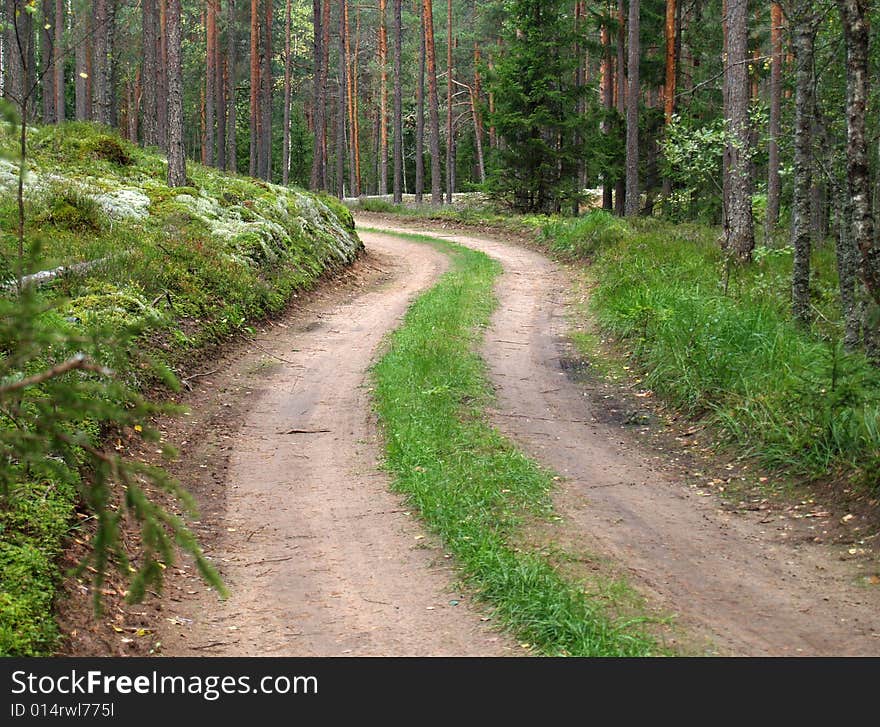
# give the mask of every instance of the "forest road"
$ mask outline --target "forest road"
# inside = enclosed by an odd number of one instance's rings
[[[222,372],[198,383],[209,388],[205,405],[190,404],[197,422],[190,423],[183,458],[213,475],[194,487],[203,517],[195,528],[232,595],[224,602],[199,581],[190,562],[169,572],[159,636],[163,655],[200,656],[500,656],[522,653],[522,648],[494,628],[490,620],[457,589],[453,564],[408,511],[402,497],[390,492],[388,476],[379,470],[380,451],[368,387],[368,370],[380,350],[384,336],[398,325],[412,299],[432,284],[447,267],[449,258],[429,246],[382,235],[362,234],[368,253],[354,266],[373,278],[342,295],[300,306],[256,339],[258,348],[229,362]]]
[[[197,381],[202,402],[192,401],[183,450],[204,517],[194,527],[232,592],[225,603],[197,580],[191,562],[169,570],[158,636],[165,655],[505,655],[525,653],[514,640],[496,630],[467,595],[457,592],[453,565],[412,516],[377,465],[381,457],[367,383],[367,370],[380,351],[384,335],[398,324],[411,300],[438,279],[448,259],[430,246],[383,234],[361,232],[368,253],[355,267],[367,281],[310,302],[263,330],[251,347]],[[435,235],[486,252],[504,265],[495,290],[500,301],[482,350],[498,398],[492,421],[530,455],[562,476],[553,498],[566,542],[619,564],[628,581],[662,612],[673,615],[698,653],[750,655],[880,655],[880,589],[858,585],[855,565],[830,546],[786,540],[762,513],[725,511],[714,495],[702,497],[677,478],[642,444],[597,419],[582,385],[564,371],[569,282],[566,272],[537,252],[508,243],[439,230]],[[371,217],[362,222],[392,231],[389,221]]]
[[[514,244],[433,229],[427,223],[415,225],[430,234],[482,251],[501,262],[504,270],[495,290],[500,304],[486,333],[482,352],[498,399],[492,422],[526,453],[562,476],[553,501],[565,524],[565,539],[620,564],[630,583],[686,630],[690,644],[701,645],[702,653],[757,656],[784,655],[880,655],[880,588],[864,585],[864,575],[843,548],[806,541],[791,542],[760,512],[730,512],[722,508],[714,493],[704,497],[674,477],[656,456],[632,437],[623,437],[619,428],[601,423],[582,385],[568,377],[563,364],[567,354],[567,298],[572,288],[565,272],[540,253]],[[394,223],[368,218],[362,224],[393,231]]]

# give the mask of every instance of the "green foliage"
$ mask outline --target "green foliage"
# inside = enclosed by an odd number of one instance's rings
[[[590,258],[601,250],[621,242],[630,234],[630,229],[625,221],[603,210],[595,210],[582,217],[573,219],[559,218],[550,220],[541,227],[538,240],[548,245],[553,253],[564,259],[571,260]]]
[[[601,325],[626,343],[644,375],[643,383],[693,416],[708,415],[730,441],[769,465],[814,478],[835,471],[860,477],[863,481],[876,484],[880,475],[880,373],[860,355],[844,353],[836,342],[841,340],[836,302],[833,251],[819,249],[814,259],[814,305],[818,313],[813,333],[801,331],[790,318],[786,281],[790,278],[791,256],[789,249],[759,249],[753,264],[740,270],[726,294],[721,283],[723,259],[711,230],[644,222],[636,234],[598,252],[593,273],[598,283],[591,300]]]
[[[663,173],[676,184],[675,193],[663,201],[663,213],[667,218],[678,221],[697,219],[710,223],[719,220],[723,153],[728,140],[724,119],[718,118],[706,123],[694,118],[675,115],[672,122],[667,127],[662,141],[663,163]]]
[[[486,325],[494,305],[491,286],[500,269],[497,263],[480,253],[454,246],[443,246],[453,255],[453,270],[409,309],[403,327],[392,336],[389,351],[374,369],[376,405],[385,429],[388,465],[397,477],[395,486],[405,494],[462,565],[468,581],[480,597],[492,604],[498,617],[521,637],[546,654],[584,656],[657,654],[656,646],[629,623],[620,623],[609,617],[598,603],[588,599],[581,588],[565,580],[543,556],[512,540],[523,517],[547,517],[551,512],[549,493],[552,479],[486,423],[484,409],[491,396],[482,361],[474,352],[480,329]]]
[[[588,157],[587,132],[594,127],[578,109],[586,89],[575,84],[575,72],[579,60],[571,51],[575,44],[576,33],[566,11],[567,5],[559,0],[512,0],[507,5],[507,21],[504,26],[505,52],[497,61],[489,82],[495,101],[495,110],[489,120],[505,143],[498,149],[488,189],[495,196],[521,212],[558,212],[565,206],[574,206],[581,194],[576,182],[579,161]]]
[[[50,225],[58,229],[74,233],[89,233],[99,232],[104,226],[104,220],[100,207],[94,199],[68,185],[54,185],[41,201],[34,215],[34,224],[41,228]]]

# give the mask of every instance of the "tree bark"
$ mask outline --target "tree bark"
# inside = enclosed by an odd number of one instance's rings
[[[54,55],[54,34],[53,30],[55,5],[54,0],[42,0],[41,8],[42,16],[41,47],[41,65],[45,80],[51,80],[54,76],[54,71],[51,66]],[[55,99],[54,91],[49,83],[44,82],[42,89],[42,98],[43,106],[42,119],[44,124],[52,124],[56,122]]]
[[[868,0],[838,0],[847,50],[847,173],[852,210],[851,215],[851,238],[861,254],[861,274],[867,290],[876,305],[880,305],[880,248],[874,240],[867,139],[866,134],[866,116],[869,87],[868,70]]]
[[[625,216],[637,216],[639,212],[639,137],[638,133],[639,111],[639,77],[640,43],[639,33],[640,25],[640,0],[630,0],[628,28],[628,81],[626,126],[627,130],[626,155],[626,193]]]
[[[403,131],[402,108],[402,44],[403,40],[402,25],[402,0],[393,0],[393,28],[395,45],[393,62],[394,84],[393,115],[393,197],[396,204],[402,203],[403,193]]]
[[[432,205],[441,205],[443,201],[441,189],[440,140],[438,86],[436,68],[436,58],[434,36],[433,9],[432,0],[423,0],[425,24],[426,57],[429,93],[430,149],[432,160],[432,177],[431,181],[432,193]]]
[[[338,95],[337,118],[336,157],[336,196],[341,200],[345,198],[345,165],[346,149],[345,136],[346,114],[346,88],[347,84],[344,45],[345,33],[345,20],[347,0],[340,0],[341,4],[339,15],[338,52]]]
[[[157,109],[158,79],[158,36],[157,32],[158,18],[157,0],[142,0],[142,78],[143,96],[142,103],[143,113],[142,128],[143,142],[145,146],[159,146],[159,139]]]
[[[113,86],[113,40],[115,21],[115,0],[95,0],[94,5],[93,57],[92,64],[93,75],[92,86],[92,112],[95,121],[109,126],[113,124],[114,91]]]
[[[236,83],[235,0],[227,0],[227,58],[226,79],[227,87],[226,94],[227,112],[226,135],[226,150],[225,154],[227,171],[237,172],[237,142],[236,96],[235,91]]]
[[[665,123],[670,125],[674,113],[676,82],[676,57],[675,53],[676,45],[676,0],[666,0],[665,35],[666,44],[665,61],[664,110]]]
[[[324,93],[323,42],[322,13],[322,0],[313,0],[314,28],[313,52],[314,60],[314,139],[313,158],[310,185],[313,190],[321,190],[326,189],[326,183],[325,162],[323,154],[325,146],[323,137],[326,131]]]
[[[222,48],[222,38],[218,31],[215,42],[215,116],[217,125],[216,138],[216,165],[218,169],[226,169],[226,65]],[[215,6],[215,17],[222,13],[221,0],[214,0]]]
[[[775,227],[778,223],[779,215],[781,183],[780,171],[779,143],[781,119],[782,63],[782,29],[783,17],[781,4],[774,1],[771,5],[771,58],[768,142],[768,177],[767,222],[768,229]]]
[[[216,54],[217,36],[216,7],[215,0],[207,0],[206,5],[206,65],[205,88],[205,136],[204,163],[208,166],[214,166],[216,91]]]
[[[610,47],[610,33],[607,21],[602,24],[600,32],[600,40],[602,47],[602,61],[601,86],[603,106],[609,118],[613,109],[614,89],[614,81],[612,69],[612,59]],[[613,180],[607,169],[602,177],[603,185],[603,195],[602,208],[609,211],[613,209]],[[600,131],[607,135],[609,131],[609,124],[607,120],[602,123]]]
[[[273,0],[264,0],[264,13],[262,27],[262,40],[260,78],[261,92],[260,106],[261,110],[260,121],[260,136],[259,151],[260,177],[271,182],[272,174],[271,154],[272,148],[271,123],[272,119],[272,92],[273,88],[271,67],[272,45]]]
[[[379,0],[379,20],[377,58],[380,84],[379,99],[379,127],[380,137],[378,167],[378,195],[387,195],[388,161],[387,96],[387,39],[386,10],[387,0]]]
[[[284,63],[284,97],[282,151],[282,184],[286,187],[289,183],[290,161],[290,120],[292,88],[291,89],[292,79],[291,66],[292,62],[291,53],[291,27],[292,15],[291,0],[286,0],[285,13],[285,27],[284,46],[285,50]]]
[[[798,17],[794,31],[794,49],[796,65],[795,123],[794,130],[794,173],[791,234],[794,256],[792,275],[792,311],[795,318],[801,325],[808,326],[811,320],[810,305],[811,207],[811,196],[813,164],[812,145],[812,123],[814,114],[813,83],[814,28],[810,17]]]
[[[165,29],[167,41],[168,117],[168,187],[186,186],[186,170],[183,134],[182,64],[181,41],[181,0],[168,0]]]
[[[259,105],[260,91],[260,28],[259,22],[260,14],[260,0],[251,0],[250,33],[250,127],[249,172],[250,176],[255,177],[259,175],[258,154],[260,123]]]
[[[750,260],[755,245],[751,196],[753,184],[751,160],[751,139],[748,112],[749,100],[748,57],[748,0],[728,0],[728,43],[727,66],[729,109],[729,199],[728,222],[725,228],[725,247],[729,253],[742,261]]]
[[[626,17],[624,0],[618,0],[617,9],[618,26],[617,43],[617,109],[622,119],[626,116]],[[624,174],[617,182],[615,186],[615,213],[622,217],[625,213],[626,187]]]
[[[453,120],[454,95],[453,76],[453,23],[452,0],[447,0],[447,135],[446,158],[446,203],[452,206],[455,184],[455,144]]]
[[[416,128],[415,151],[415,204],[422,204],[424,189],[424,143],[425,121],[424,96],[425,90],[426,54],[424,4],[420,0],[419,5],[420,27],[419,66],[416,90]]]

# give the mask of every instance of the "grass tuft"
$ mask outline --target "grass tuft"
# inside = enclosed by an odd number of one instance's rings
[[[467,581],[479,596],[494,606],[498,619],[539,652],[550,655],[599,656],[633,656],[659,653],[654,642],[631,625],[612,619],[577,586],[563,578],[546,557],[521,544],[514,546],[516,530],[525,518],[550,516],[551,476],[517,450],[487,423],[483,409],[492,399],[482,359],[473,351],[496,303],[491,289],[501,266],[483,254],[453,245],[442,245],[452,259],[452,268],[433,289],[421,296],[410,309],[401,328],[391,336],[389,351],[373,369],[375,404],[386,433],[387,465],[396,477],[395,488],[403,492],[461,565]]]

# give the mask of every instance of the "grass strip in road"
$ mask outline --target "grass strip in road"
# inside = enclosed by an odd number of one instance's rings
[[[388,351],[374,368],[374,402],[384,428],[388,467],[395,476],[395,486],[419,511],[429,528],[440,536],[446,549],[457,558],[466,580],[479,598],[493,605],[497,618],[537,652],[549,655],[596,656],[644,656],[661,652],[652,639],[640,630],[640,620],[615,621],[600,604],[590,601],[579,586],[563,578],[543,555],[513,543],[517,527],[526,517],[552,517],[549,493],[553,477],[521,453],[487,422],[485,410],[492,398],[483,360],[475,351],[496,303],[492,284],[501,271],[500,265],[481,252],[418,235],[401,236],[434,243],[451,257],[452,266],[437,285],[414,302],[401,327],[390,338]]]

